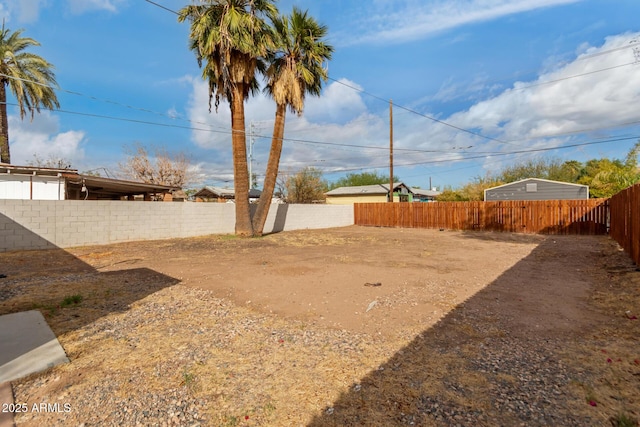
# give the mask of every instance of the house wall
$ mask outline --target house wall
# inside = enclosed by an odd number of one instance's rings
[[[588,199],[588,187],[568,184],[558,182],[539,180],[529,180],[521,182],[517,182],[492,189],[485,190],[485,201],[520,200],[565,200]],[[527,191],[527,184],[536,184],[538,189],[535,192]]]
[[[348,195],[346,196],[326,196],[326,204],[331,205],[352,205],[355,203],[387,203],[387,195]],[[394,195],[394,202],[401,202],[397,191]],[[409,201],[413,201],[415,197],[411,194],[408,194]]]
[[[329,196],[329,194],[326,198],[326,204],[331,205],[352,205],[355,203],[374,203],[387,202],[387,198],[386,195],[356,195],[334,196]]]
[[[54,248],[104,244],[128,241],[188,237],[216,234],[227,234],[235,232],[235,205],[212,203],[173,203],[110,201],[90,201],[0,200],[0,251]],[[272,204],[264,231],[268,232],[336,227],[354,225],[353,206],[300,205],[284,205]]]
[[[0,174],[0,199],[47,200],[64,200],[65,196],[64,182],[64,178],[46,176],[10,174]]]

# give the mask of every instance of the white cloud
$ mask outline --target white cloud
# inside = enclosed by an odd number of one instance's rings
[[[12,18],[16,19],[18,23],[32,23],[37,21],[38,19],[41,8],[46,7],[50,1],[47,0],[7,0],[0,5],[0,16],[8,22],[11,22]]]
[[[374,160],[381,154],[376,150],[364,151],[356,148],[327,145],[317,143],[372,145],[377,144],[381,129],[386,132],[379,117],[368,113],[360,94],[344,85],[358,87],[355,83],[341,79],[342,85],[335,82],[327,86],[321,98],[307,97],[304,114],[300,118],[288,111],[286,119],[284,150],[281,159],[281,170],[296,170],[306,166],[314,166],[329,169],[360,166],[368,162],[367,157],[374,154]],[[214,107],[208,112],[208,87],[201,79],[192,79],[193,88],[187,111],[193,126],[199,129],[192,132],[192,140],[196,145],[213,150],[217,153],[217,160],[207,166],[208,171],[217,176],[229,176],[232,169],[231,153],[230,114],[228,103],[221,101],[217,113]],[[245,122],[248,133],[252,122],[254,126],[254,171],[260,175],[264,172],[270,147],[275,113],[275,105],[273,101],[261,93],[245,103]]]
[[[74,168],[79,167],[79,163],[84,159],[84,150],[81,145],[85,142],[85,133],[81,131],[73,131],[59,132],[59,119],[46,110],[35,116],[33,121],[28,120],[21,120],[15,115],[9,115],[9,128],[11,160],[13,164],[24,165],[34,160],[34,155],[41,159],[49,159],[50,157],[69,160]]]
[[[415,40],[449,29],[477,22],[488,21],[505,16],[542,8],[578,2],[583,0],[433,0],[426,2],[418,2],[407,0],[401,2],[395,1],[380,1],[373,4],[366,3],[367,12],[360,15],[367,17],[355,21],[352,29],[357,36],[343,37],[350,44],[375,43],[397,43]]]
[[[439,137],[444,139],[448,133],[451,139],[466,140],[475,147],[472,151],[506,152],[558,147],[567,144],[571,139],[583,141],[608,135],[614,128],[628,128],[640,121],[637,106],[640,102],[640,78],[634,56],[633,47],[628,43],[640,34],[640,33],[609,36],[601,47],[581,47],[578,56],[572,61],[540,75],[536,80],[528,82],[516,82],[513,87],[492,98],[476,103],[468,109],[452,115],[443,121],[507,142],[503,143],[482,139],[450,129],[443,129]],[[495,159],[486,159],[492,170],[500,169]],[[529,157],[537,154],[528,152],[520,157]],[[513,162],[515,157],[508,157],[509,161]]]
[[[476,160],[497,171],[505,162],[515,161],[513,156],[505,158],[498,154],[520,150],[558,147],[581,134],[582,140],[603,136],[604,130],[640,120],[637,107],[640,103],[640,64],[627,65],[634,62],[633,46],[628,43],[640,33],[608,37],[601,47],[581,47],[574,61],[556,66],[531,81],[517,83],[497,96],[477,102],[467,109],[448,116],[442,116],[436,112],[422,111],[425,115],[452,125],[448,126],[425,117],[394,108],[394,159],[397,166],[417,163],[448,166],[469,156],[487,156]],[[293,171],[306,166],[317,166],[326,172],[367,168],[387,167],[388,159],[389,131],[388,109],[380,113],[369,111],[359,92],[333,81],[319,98],[308,98],[304,115],[300,118],[288,112],[284,148],[281,160],[281,170]],[[222,103],[217,114],[207,112],[208,98],[206,84],[195,80],[190,111],[191,120],[206,123],[223,132],[193,132],[193,139],[198,145],[218,150],[220,156],[216,162],[218,175],[231,173],[229,105]],[[246,105],[247,127],[252,119],[259,123],[258,134],[266,136],[256,138],[254,154],[254,172],[263,173],[269,151],[272,120],[275,108],[271,100],[261,95],[248,101]],[[442,91],[441,97],[455,97],[455,91]],[[344,80],[346,85],[357,87],[356,83]],[[359,148],[340,144],[364,146],[377,148]],[[483,139],[473,133],[488,136]],[[529,157],[536,154],[521,154]]]
[[[560,132],[572,132],[584,129],[605,128],[640,119],[637,108],[640,97],[640,75],[637,68],[640,64],[634,62],[634,53],[628,42],[639,34],[626,34],[607,38],[603,46],[589,48],[572,62],[554,71],[542,75],[534,82],[517,82],[514,87],[491,99],[479,103],[457,116],[456,121],[467,126],[480,127],[489,132],[500,132],[502,137],[510,140],[539,137]]]
[[[38,21],[42,9],[51,6],[53,0],[5,0],[0,5],[0,17],[8,22],[17,21],[17,23],[33,23]],[[125,4],[127,0],[67,0],[67,5],[72,14],[81,14],[94,11],[105,11],[113,13],[117,12],[121,6]]]
[[[209,100],[208,95],[208,87],[206,83],[200,79],[192,78],[192,90],[187,109],[188,114],[191,125],[195,129],[192,133],[192,139],[199,147],[222,150],[230,146],[231,129],[230,114],[229,108],[227,102],[221,102],[217,110],[213,104],[210,112],[208,105]]]
[[[305,101],[305,116],[315,121],[323,121],[344,123],[349,121],[358,116],[366,111],[366,107],[358,91],[363,89],[359,85],[347,79],[340,79],[336,82],[330,83],[324,90],[320,98],[312,97],[307,97]]]
[[[120,5],[124,4],[126,0],[68,0],[68,4],[70,9],[72,13],[77,14],[81,14],[86,12],[97,11],[106,11],[114,13],[117,12]]]

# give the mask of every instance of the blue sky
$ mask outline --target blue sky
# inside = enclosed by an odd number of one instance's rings
[[[418,186],[455,186],[518,161],[542,157],[584,161],[596,157],[622,158],[640,137],[640,3],[636,0],[351,0],[288,0],[277,3],[281,13],[289,13],[293,5],[306,9],[329,28],[329,40],[336,48],[328,69],[330,77],[320,98],[308,98],[302,118],[288,114],[281,170],[288,174],[306,166],[318,167],[330,182],[349,172],[375,171],[388,175],[389,99],[394,102],[394,171],[406,184]],[[227,104],[221,104],[218,113],[208,111],[208,94],[193,54],[187,49],[188,24],[179,24],[174,14],[143,0],[2,0],[0,10],[8,29],[24,28],[24,35],[37,39],[42,45],[32,50],[55,65],[61,111],[44,112],[31,121],[20,121],[14,106],[9,105],[12,164],[27,164],[36,155],[68,158],[79,171],[104,168],[115,174],[127,148],[139,143],[189,155],[199,181],[192,186],[209,185],[232,186],[229,110]],[[254,143],[253,170],[260,179],[266,165],[275,108],[271,100],[260,94],[246,104],[247,132],[253,122]],[[175,11],[187,4],[187,0],[154,0]]]

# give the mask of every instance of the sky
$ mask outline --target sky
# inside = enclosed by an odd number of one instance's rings
[[[390,102],[393,113],[394,174],[409,185],[424,188],[456,187],[510,165],[533,159],[585,160],[604,157],[623,158],[640,136],[640,6],[638,0],[339,0],[282,0],[277,3],[280,13],[289,14],[293,6],[306,10],[329,29],[327,40],[336,49],[328,66],[329,78],[320,97],[307,97],[303,116],[287,115],[281,171],[288,175],[308,166],[319,168],[330,183],[349,173],[372,172],[389,174]],[[40,112],[33,120],[19,118],[14,98],[7,99],[12,163],[23,166],[38,158],[68,158],[73,168],[115,176],[126,155],[136,144],[173,153],[184,152],[190,159],[196,180],[189,187],[233,186],[229,108],[226,102],[209,112],[208,91],[193,53],[188,48],[188,23],[179,23],[173,12],[190,3],[185,0],[97,0],[1,0],[0,13],[7,29],[24,29],[23,35],[37,39],[41,45],[30,50],[54,64],[60,110]],[[267,161],[275,111],[275,103],[263,93],[248,100],[245,111],[252,172],[257,175],[260,188]]]

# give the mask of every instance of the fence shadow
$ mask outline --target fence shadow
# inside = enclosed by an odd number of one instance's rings
[[[606,237],[580,236],[554,236],[544,240],[527,256],[478,293],[452,310],[435,325],[426,329],[384,363],[361,379],[309,423],[310,427],[332,426],[451,425],[595,425],[585,411],[574,411],[575,397],[567,392],[571,378],[580,375],[561,363],[559,355],[567,342],[573,342],[602,319],[600,315],[591,311],[584,303],[592,282],[591,272],[574,267],[597,264],[600,254],[597,241]],[[469,238],[480,238],[483,233],[468,232],[463,235]]]
[[[125,270],[109,272],[101,272],[86,262],[55,245],[0,214],[0,232],[7,231],[2,234],[4,245],[0,254],[0,315],[15,313],[37,309],[43,314],[48,324],[57,336],[87,325],[108,314],[127,311],[131,304],[159,290],[180,283],[177,279],[146,268],[135,268],[135,260],[131,261],[132,268]],[[25,241],[24,246],[47,248],[36,250],[20,250],[6,251],[8,244],[20,248],[20,241],[12,242],[11,238],[17,234]],[[0,351],[3,351],[4,343],[0,343]],[[100,253],[92,255],[99,258]]]

